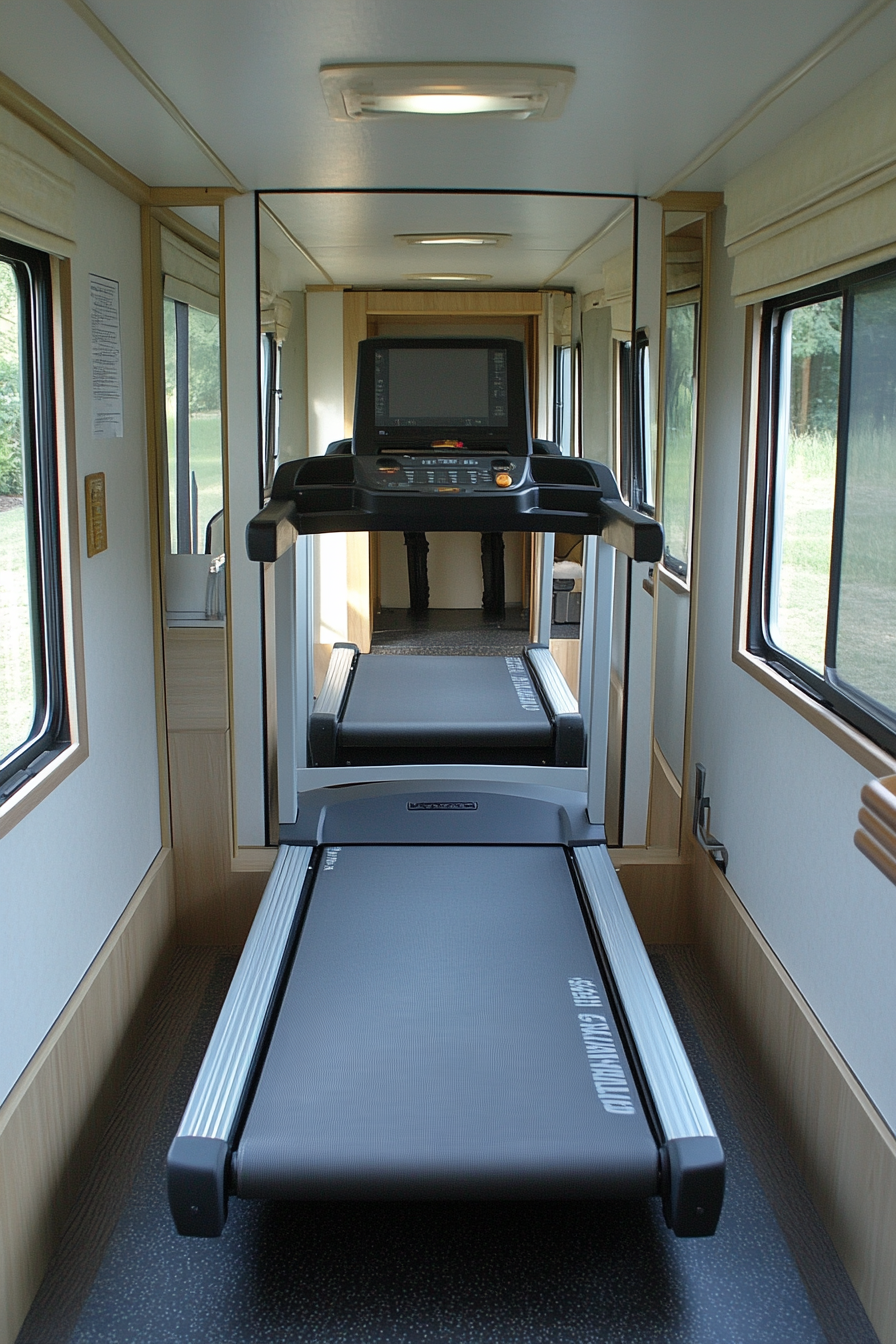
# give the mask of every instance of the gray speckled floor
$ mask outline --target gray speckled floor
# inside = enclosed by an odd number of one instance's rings
[[[792,1344],[868,1344],[875,1339],[859,1306],[843,1289],[840,1326],[823,1331],[701,1043],[666,955],[654,962],[726,1149],[729,1185],[719,1230],[712,1240],[676,1240],[665,1227],[657,1200],[638,1204],[551,1203],[467,1204],[261,1204],[233,1201],[223,1237],[217,1241],[182,1239],[173,1230],[165,1199],[164,1162],[234,962],[221,958],[210,975],[207,993],[100,1265],[63,1331],[38,1301],[19,1344],[132,1344],[448,1344]],[[831,1282],[846,1278],[835,1256],[820,1271]]]

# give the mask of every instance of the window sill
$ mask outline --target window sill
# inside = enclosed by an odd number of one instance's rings
[[[672,591],[682,595],[690,595],[690,583],[680,576],[669,570],[664,565],[659,564],[656,570],[659,580]]]
[[[78,742],[66,747],[37,775],[23,783],[21,787],[0,806],[0,837],[6,835],[22,818],[42,801],[88,757],[87,744]]]
[[[771,669],[762,659],[741,649],[736,649],[733,654],[733,662],[786,703],[833,742],[876,777],[896,773],[896,760],[862,733]]]

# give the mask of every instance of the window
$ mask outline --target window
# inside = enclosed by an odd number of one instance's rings
[[[666,308],[662,507],[662,520],[665,538],[663,563],[668,570],[686,578],[689,571],[691,540],[692,484],[696,437],[697,399],[696,395],[699,351],[699,302],[671,303]]]
[[[761,384],[761,441],[758,462],[749,630],[750,649],[892,753],[896,748],[896,270],[890,265],[767,303],[763,311]]]
[[[616,342],[617,360],[616,395],[617,400],[618,476],[620,491],[633,507],[653,513],[653,484],[655,463],[651,455],[649,425],[649,352],[647,332],[641,328],[636,335],[637,403],[633,408],[632,365],[632,346],[630,341]]]
[[[49,258],[31,249],[0,240],[0,630],[0,803],[11,795],[69,742],[65,692],[52,357],[51,288]]]
[[[168,462],[170,550],[175,554],[218,554],[223,551],[223,483],[221,419],[220,333],[218,315],[167,296],[164,301],[164,326]]]

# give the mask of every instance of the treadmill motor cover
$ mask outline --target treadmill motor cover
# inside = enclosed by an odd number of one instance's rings
[[[332,846],[324,848],[293,965],[257,1086],[231,1166],[234,1191],[249,1198],[649,1197],[659,1190],[658,1151],[613,1017],[562,846]]]

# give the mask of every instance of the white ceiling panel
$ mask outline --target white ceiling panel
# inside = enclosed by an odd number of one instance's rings
[[[249,187],[348,185],[465,186],[655,192],[769,87],[860,8],[863,0],[675,0],[630,0],[626,5],[600,0],[402,0],[198,0],[93,0],[93,8],[237,176]],[[217,171],[62,0],[4,0],[0,8],[1,67],[130,169],[153,184],[220,183]],[[402,118],[356,124],[330,122],[317,77],[320,63],[347,60],[433,60],[539,61],[574,64],[579,74],[565,111],[557,123],[491,121],[463,118]],[[891,6],[704,170],[694,183],[715,187],[896,52],[896,24]]]
[[[487,273],[491,278],[483,286],[537,288],[573,253],[602,230],[629,204],[625,199],[523,195],[285,193],[264,195],[264,200],[293,235],[337,283],[376,287],[407,287],[409,273]],[[268,217],[262,216],[262,242],[279,257],[283,288],[297,288],[302,282],[321,283],[321,274],[312,275],[307,263]],[[502,246],[410,246],[395,242],[395,234],[492,231],[511,235]],[[596,244],[575,266],[558,274],[553,284],[568,287],[599,268],[604,257],[628,244],[632,228],[629,221]]]

